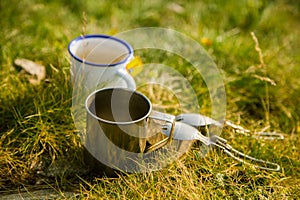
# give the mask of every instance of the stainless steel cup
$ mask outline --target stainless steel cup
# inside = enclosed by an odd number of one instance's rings
[[[85,147],[94,158],[110,168],[128,172],[133,172],[138,171],[141,164],[143,153],[153,151],[167,144],[172,140],[173,130],[171,129],[169,137],[166,137],[161,141],[153,145],[147,146],[146,143],[147,139],[161,133],[163,126],[153,127],[152,120],[158,120],[164,123],[168,123],[173,127],[175,119],[175,116],[155,111],[152,110],[152,105],[149,99],[139,92],[123,88],[107,88],[98,90],[97,90],[90,94],[86,100],[87,120],[87,129],[86,134]],[[97,170],[106,170],[101,168]]]

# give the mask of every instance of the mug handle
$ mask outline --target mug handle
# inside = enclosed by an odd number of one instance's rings
[[[122,68],[120,68],[117,72],[117,73],[120,77],[124,79],[127,84],[128,88],[134,90],[136,89],[136,84],[133,78],[128,72],[126,69]]]
[[[149,153],[154,151],[168,144],[172,141],[174,133],[175,123],[175,116],[169,114],[163,113],[156,111],[152,111],[149,117],[148,118],[154,119],[166,122],[171,124],[171,128],[169,136],[158,142],[150,146],[145,149],[144,153]]]

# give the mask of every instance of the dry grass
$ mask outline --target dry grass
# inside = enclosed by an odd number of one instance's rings
[[[300,4],[289,1],[198,1],[175,3],[156,0],[151,3],[124,1],[108,2],[88,1],[51,1],[53,2],[27,0],[21,1],[0,1],[1,16],[0,61],[0,200],[5,195],[15,193],[31,194],[40,189],[49,189],[61,199],[72,199],[68,191],[83,199],[241,199],[298,199],[300,183],[299,123],[300,119],[299,98],[300,87],[299,74],[300,54],[299,43],[299,22]],[[198,153],[200,144],[196,143],[186,156],[166,168],[156,172],[140,174],[121,174],[117,179],[105,178],[89,173],[82,161],[82,146],[71,116],[72,91],[70,79],[67,45],[71,39],[85,33],[97,33],[112,34],[141,26],[156,26],[173,28],[187,35],[202,43],[223,73],[227,98],[227,118],[254,131],[265,129],[283,132],[286,138],[281,141],[271,141],[259,140],[226,130],[222,134],[232,146],[249,155],[280,164],[283,169],[279,172],[270,172],[256,169],[236,162],[221,151],[213,150],[204,158]],[[189,81],[195,91],[199,107],[188,106],[195,101],[185,94],[188,88],[182,88],[177,79],[168,78],[163,72],[152,71],[154,75],[166,81],[178,93],[157,85],[142,86],[138,89],[150,97],[156,109],[174,114],[185,112],[200,112],[210,115],[211,105],[208,91],[200,74],[188,69],[188,63],[179,58],[171,56],[165,59],[166,54],[160,51],[136,51],[144,63],[163,63],[174,67]],[[26,58],[42,64],[46,67],[46,80],[39,85],[31,85],[24,74],[13,63],[16,58]]]

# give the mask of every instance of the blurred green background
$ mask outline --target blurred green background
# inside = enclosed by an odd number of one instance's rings
[[[70,172],[73,179],[69,180],[65,174],[47,179],[42,185],[47,185],[47,181],[62,190],[63,186],[70,185],[84,197],[99,198],[181,198],[197,199],[200,194],[205,198],[224,198],[228,195],[238,198],[278,198],[299,197],[299,168],[300,90],[300,2],[295,0],[244,0],[238,1],[234,0],[170,1],[154,0],[150,2],[144,1],[103,1],[55,0],[51,1],[35,0],[1,0],[0,5],[0,119],[0,191],[6,191],[20,187],[33,187],[40,178],[37,174],[37,164],[50,165],[61,158],[73,161],[80,160],[80,143],[71,116],[71,105],[72,89],[70,85],[69,60],[67,45],[74,38],[83,34],[105,34],[112,35],[139,27],[158,27],[174,29],[198,41],[207,51],[222,72],[226,89],[227,101],[227,118],[252,130],[260,130],[270,125],[269,131],[283,132],[287,138],[283,141],[273,142],[246,140],[231,133],[224,134],[233,140],[233,145],[238,145],[249,154],[279,163],[286,168],[278,174],[262,173],[256,169],[249,169],[243,166],[232,166],[233,160],[224,160],[220,152],[214,153],[208,158],[194,158],[196,150],[191,152],[183,162],[183,168],[180,164],[174,168],[148,175],[134,175],[112,182],[106,179],[100,179],[95,182],[91,177],[76,178],[76,172]],[[26,58],[46,66],[46,78],[40,85],[33,85],[29,83],[26,76],[14,63],[15,58]],[[198,84],[204,87],[201,77],[196,75],[191,84],[197,89]],[[209,101],[199,96],[204,93],[199,87],[196,91],[203,105],[210,106]],[[216,179],[215,174],[222,174],[222,183]],[[141,53],[142,60],[146,62],[149,57]],[[259,43],[259,49],[255,48],[255,37]],[[184,70],[184,65],[178,65],[178,70]],[[184,182],[177,182],[172,179],[180,179]],[[163,193],[167,186],[169,192]],[[260,59],[259,52],[263,55]]]

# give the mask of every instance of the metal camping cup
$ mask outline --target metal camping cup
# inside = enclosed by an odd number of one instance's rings
[[[132,172],[139,167],[138,161],[146,149],[150,152],[162,147],[172,141],[173,128],[171,128],[170,135],[163,140],[156,144],[146,148],[146,139],[156,134],[155,129],[150,128],[149,124],[151,120],[158,120],[170,125],[172,127],[175,122],[175,116],[152,110],[152,105],[149,99],[141,93],[123,88],[103,88],[105,89],[96,90],[87,97],[85,105],[87,112],[87,122],[85,147],[94,158],[109,167],[123,171]],[[162,131],[163,126],[159,127]]]
[[[84,35],[76,38],[69,43],[68,50],[71,56],[71,83],[77,87],[84,85],[87,91],[92,91],[96,88],[110,87],[115,86],[121,87],[122,86],[133,89],[136,87],[135,82],[126,69],[126,65],[133,57],[133,50],[131,46],[124,41],[114,37],[105,35]]]

